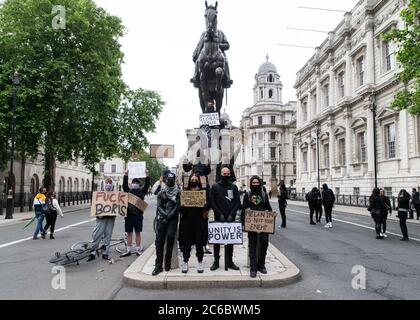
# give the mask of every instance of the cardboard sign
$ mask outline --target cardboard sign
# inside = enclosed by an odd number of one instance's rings
[[[98,191],[93,193],[92,203],[91,208],[91,216],[94,217],[115,216],[120,215],[124,217],[127,215],[128,197],[128,193],[122,192],[116,192]]]
[[[182,191],[180,201],[181,199],[181,206],[190,207],[204,207],[206,203],[206,193],[205,189],[200,191]]]
[[[199,121],[200,127],[205,125],[210,126],[216,126],[220,125],[220,122],[218,113],[206,113],[204,114],[200,114],[199,119]]]
[[[248,209],[245,212],[245,219],[244,230],[248,232],[265,233],[274,234],[275,230],[275,219],[277,215],[275,212],[263,211],[256,211]]]
[[[146,176],[146,162],[128,162],[129,178],[129,179],[140,178],[145,178]]]
[[[175,154],[174,149],[175,149],[174,145],[159,145],[151,144],[150,147],[150,157],[153,158],[174,158],[175,156]]]
[[[212,222],[208,224],[208,242],[211,244],[243,244],[243,236],[242,227],[241,223],[226,223]]]
[[[148,206],[148,204],[140,198],[135,195],[131,193],[128,193],[128,202],[136,207],[140,210],[144,212],[145,212]]]

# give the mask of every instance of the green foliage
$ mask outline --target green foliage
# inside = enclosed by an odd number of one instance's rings
[[[397,53],[397,59],[402,69],[397,78],[405,85],[405,88],[396,94],[392,107],[397,110],[406,110],[412,114],[420,114],[420,0],[409,0],[406,7],[401,12],[401,16],[405,24],[405,28],[392,30],[383,36],[384,40],[389,41],[394,41],[399,45],[399,49]]]

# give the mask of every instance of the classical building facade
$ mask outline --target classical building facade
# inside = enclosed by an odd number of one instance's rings
[[[318,183],[318,163],[321,184],[326,182],[337,194],[364,195],[370,194],[375,184],[375,152],[378,186],[384,188],[388,195],[396,195],[401,188],[409,189],[420,186],[420,116],[410,116],[406,111],[398,112],[390,108],[394,95],[401,87],[396,78],[397,68],[395,54],[396,48],[394,44],[383,40],[381,34],[393,28],[403,28],[403,23],[399,15],[404,4],[403,0],[363,0],[358,2],[351,12],[345,14],[344,19],[317,49],[315,54],[298,73],[295,86],[298,95],[297,128],[294,141],[297,148],[297,192],[307,192]]]
[[[243,133],[243,143],[237,164],[237,175],[240,187],[249,189],[249,180],[254,174],[262,177],[265,182],[267,190],[271,190],[273,194],[277,194],[277,186],[280,180],[284,181],[287,186],[293,186],[296,178],[296,151],[293,147],[293,139],[296,126],[295,116],[297,103],[293,101],[283,104],[282,99],[282,84],[276,67],[269,60],[267,55],[267,61],[261,65],[255,77],[254,96],[254,105],[243,112],[240,126]]]

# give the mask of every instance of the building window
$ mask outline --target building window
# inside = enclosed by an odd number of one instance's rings
[[[392,59],[393,55],[392,44],[389,42],[385,42],[383,43],[384,61],[384,65],[385,71],[390,71],[392,68]]]
[[[324,144],[324,167],[327,168],[330,166],[329,149],[329,144]]]
[[[276,138],[276,132],[270,132],[270,140],[275,140]]]
[[[384,190],[386,196],[388,197],[392,197],[392,187],[385,187]]]
[[[293,175],[296,175],[297,173],[297,167],[295,164],[293,167]]]
[[[346,73],[342,72],[338,75],[338,84],[339,98],[341,98],[345,96],[345,74]]]
[[[364,132],[360,133],[358,133],[358,137],[359,155],[359,162],[366,162],[366,133]]]
[[[263,132],[258,132],[258,141],[260,141],[260,142],[264,140],[263,137],[264,139]]]
[[[273,98],[273,90],[270,89],[269,92],[269,97],[270,99]]]
[[[329,84],[327,84],[323,86],[323,106],[325,107],[329,106]]]
[[[112,164],[111,168],[111,172],[114,173],[116,173],[116,164]]]
[[[292,151],[293,150],[292,152],[293,154],[293,161],[296,161],[296,147],[293,147]]]
[[[356,64],[357,66],[357,81],[359,86],[362,86],[364,83],[364,78],[365,68],[364,57],[362,57],[358,59]]]
[[[271,124],[274,125],[276,124],[276,116],[271,116]]]
[[[263,149],[264,148],[260,147],[258,149],[258,160],[263,160]]]
[[[100,163],[100,167],[99,171],[102,173],[104,173],[104,169],[105,165],[104,163]]]
[[[346,165],[346,152],[345,143],[345,139],[340,139],[338,144],[339,148],[339,164],[342,166]]]
[[[305,122],[308,120],[308,113],[307,106],[307,102],[304,102],[302,105],[302,121]]]
[[[386,157],[387,159],[391,159],[396,157],[396,151],[395,146],[396,140],[395,123],[391,123],[393,124],[386,125],[385,128],[386,148]]]
[[[357,196],[360,195],[360,188],[358,187],[354,187],[353,190],[353,194]]]
[[[307,172],[308,170],[308,168],[307,163],[308,165],[307,158],[307,151],[304,151],[302,154],[303,160],[302,158],[303,162],[302,160],[303,164],[303,172]]]
[[[317,169],[317,153],[316,148],[312,148],[312,171],[316,171]]]
[[[341,188],[337,187],[335,189],[335,194],[338,195],[340,194],[340,189]]]
[[[312,94],[312,99],[311,103],[312,109],[312,114],[315,115],[317,114],[317,96],[314,92],[314,94]]]
[[[268,77],[268,82],[273,83],[274,82],[274,78],[272,74],[271,73]]]
[[[263,99],[264,96],[263,89],[264,88],[260,87],[260,99]]]
[[[259,116],[258,119],[258,125],[262,125],[263,124],[263,120],[262,116]]]
[[[270,147],[270,152],[271,160],[276,160],[276,147]]]

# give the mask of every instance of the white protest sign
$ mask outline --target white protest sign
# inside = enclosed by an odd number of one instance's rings
[[[241,223],[229,223],[209,222],[208,225],[208,242],[211,244],[243,244],[243,236],[242,227]]]
[[[146,162],[129,162],[128,165],[129,175],[129,179],[140,178],[145,178],[146,176]]]
[[[204,114],[200,114],[199,119],[199,121],[200,127],[204,125],[212,126],[216,126],[220,125],[220,122],[218,113],[206,113]]]

